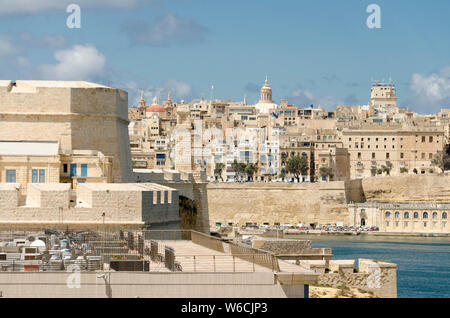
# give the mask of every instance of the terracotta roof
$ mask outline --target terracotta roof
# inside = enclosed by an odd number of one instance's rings
[[[162,106],[158,105],[152,105],[146,109],[146,112],[165,112],[165,110]]]

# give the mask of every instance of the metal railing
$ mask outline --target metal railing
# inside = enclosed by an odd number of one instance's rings
[[[175,271],[200,273],[211,272],[234,273],[262,272],[267,271],[278,271],[276,263],[271,263],[273,267],[267,266],[261,266],[257,254],[248,254],[246,255],[243,254],[239,255],[176,255],[175,260]]]
[[[196,244],[200,245],[213,250],[223,253],[225,252],[224,250],[223,241],[220,239],[195,231],[191,231],[191,241]]]
[[[248,262],[252,262],[264,267],[270,269],[274,271],[280,271],[279,265],[277,257],[273,254],[269,252],[250,247],[244,246],[241,244],[230,242],[230,250],[232,255],[240,258]]]

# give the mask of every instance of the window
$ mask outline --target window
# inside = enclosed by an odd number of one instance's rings
[[[385,218],[390,218],[391,214],[388,210],[385,214]]]
[[[397,210],[397,212],[395,212],[395,218],[398,219],[400,218],[400,214]]]
[[[77,168],[76,164],[70,164],[70,176],[72,177],[76,177],[77,175]]]
[[[433,159],[433,154],[431,153],[429,153],[429,158],[430,160]]]
[[[447,212],[443,212],[442,215],[442,219],[447,219]]]
[[[425,153],[421,153],[421,159],[425,159]]]
[[[16,181],[16,170],[6,170],[6,182],[9,183],[15,183]]]
[[[433,136],[429,136],[429,141],[430,143],[433,142]]]
[[[83,177],[87,177],[87,164],[81,164],[81,175],[79,176]]]
[[[375,157],[375,153],[373,151],[372,155],[372,159],[373,159],[377,158]]]
[[[404,212],[404,217],[405,219],[409,219],[409,212]]]
[[[422,136],[422,143],[424,143],[426,138],[424,137],[426,136]]]
[[[413,214],[414,218],[414,219],[418,219],[419,215],[418,212],[414,212],[414,216]]]
[[[45,169],[39,169],[39,181],[37,182],[41,183],[45,183]]]
[[[427,228],[427,222],[423,222],[425,228],[426,226]]]
[[[428,214],[429,213],[425,212],[423,214],[423,219],[427,219],[428,218]]]
[[[389,153],[386,153],[386,159],[389,159],[390,155]]]
[[[404,159],[404,153],[400,153],[400,158],[403,159]]]
[[[357,157],[358,155],[358,159],[361,159],[361,153],[359,151]]]
[[[38,169],[32,169],[32,183],[38,183]]]
[[[68,173],[68,164],[63,164],[63,173]]]
[[[433,212],[432,217],[433,219],[437,219],[438,217],[438,213],[437,212]]]
[[[408,222],[404,222],[404,227],[408,227]]]

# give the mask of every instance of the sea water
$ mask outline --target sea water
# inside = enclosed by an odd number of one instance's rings
[[[354,259],[365,258],[379,260],[386,260],[397,264],[397,290],[399,298],[433,298],[450,297],[450,238],[422,237],[398,237],[363,235],[356,236],[314,235],[297,237],[298,239],[311,239],[313,248],[332,248],[333,259]]]

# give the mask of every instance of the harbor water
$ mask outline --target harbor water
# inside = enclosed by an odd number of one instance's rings
[[[326,235],[303,235],[295,237],[301,239],[311,239],[313,248],[332,248],[333,259],[353,259],[366,258],[378,260],[386,260],[397,264],[397,286],[399,298],[450,298],[450,238],[426,237],[399,237],[362,235],[356,236]]]

